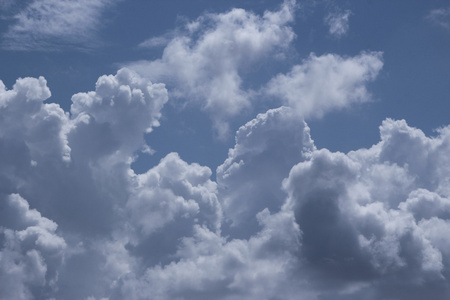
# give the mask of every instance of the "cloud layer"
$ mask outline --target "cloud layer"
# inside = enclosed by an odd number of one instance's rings
[[[343,153],[316,148],[307,125],[292,108],[284,107],[267,111],[240,128],[236,134],[236,144],[217,171],[217,183],[211,180],[212,171],[207,167],[186,163],[175,153],[168,154],[160,163],[143,174],[137,175],[130,168],[135,152],[143,148],[143,134],[158,124],[161,109],[168,98],[164,85],[148,82],[129,70],[124,69],[113,75],[99,77],[95,91],[74,95],[70,114],[64,112],[58,105],[42,103],[51,94],[43,78],[20,78],[11,91],[2,86],[0,111],[3,121],[0,142],[2,156],[0,277],[9,284],[0,287],[1,298],[30,299],[46,298],[89,299],[145,299],[150,295],[155,299],[197,299],[214,297],[218,299],[253,299],[268,298],[347,299],[364,297],[368,299],[421,299],[432,294],[435,299],[444,299],[448,293],[449,252],[450,184],[449,160],[450,128],[441,128],[436,137],[430,138],[404,122],[386,119],[380,127],[381,141],[370,148]]]
[[[238,8],[222,14],[210,14],[188,24],[186,32],[169,41],[160,60],[135,63],[115,74],[100,76],[93,91],[73,95],[70,111],[65,111],[57,104],[44,102],[52,95],[44,78],[19,78],[10,90],[0,80],[0,299],[318,299],[447,299],[450,294],[449,278],[450,262],[450,127],[442,127],[432,138],[401,120],[386,119],[380,126],[380,140],[371,147],[343,153],[317,148],[306,119],[371,100],[368,84],[376,78],[383,65],[381,52],[364,52],[351,58],[333,54],[311,55],[286,73],[279,73],[256,91],[245,90],[243,71],[254,63],[287,48],[295,33],[287,24],[293,21],[294,2],[286,1],[278,11],[257,15]],[[169,96],[177,102],[184,97],[208,113],[219,134],[227,133],[226,123],[242,110],[253,106],[257,95],[275,107],[259,114],[236,131],[234,145],[215,172],[207,166],[187,162],[177,153],[168,153],[146,172],[137,175],[130,166],[140,152],[151,152],[144,139],[159,123]]]

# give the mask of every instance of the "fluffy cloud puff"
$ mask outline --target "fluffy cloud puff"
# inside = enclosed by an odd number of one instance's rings
[[[186,32],[176,34],[165,48],[162,58],[154,61],[130,63],[126,66],[146,76],[153,80],[165,82],[172,87],[172,95],[199,103],[201,107],[210,114],[220,138],[228,133],[227,119],[240,113],[251,106],[249,91],[242,89],[242,73],[256,62],[286,48],[294,37],[293,30],[286,25],[293,20],[295,1],[288,0],[284,2],[280,10],[275,12],[266,11],[262,17],[242,9],[233,9],[227,13],[206,15],[186,25]]]
[[[312,54],[299,65],[294,66],[288,74],[280,74],[273,78],[267,85],[264,92],[279,98],[287,105],[293,108],[300,115],[306,118],[311,117],[321,117],[327,112],[331,110],[341,109],[348,106],[353,103],[360,103],[370,100],[370,95],[365,86],[377,76],[383,65],[381,57],[382,54],[378,52],[371,52],[369,53],[363,53],[354,57],[343,57],[333,54],[328,54],[320,56]]]

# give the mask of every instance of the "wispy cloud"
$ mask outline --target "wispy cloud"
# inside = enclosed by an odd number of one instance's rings
[[[67,47],[82,49],[87,49],[94,48],[101,44],[96,33],[102,28],[102,23],[100,18],[105,9],[118,1],[96,0],[81,0],[77,1],[63,0],[34,0],[12,16],[12,22],[2,38],[2,48],[12,50],[43,50],[52,51]]]
[[[351,10],[347,10],[343,12],[337,12],[328,14],[324,19],[325,23],[329,26],[329,33],[333,36],[337,38],[340,38],[347,34],[347,33],[349,29],[349,18],[351,14]]]
[[[148,48],[163,47],[167,45],[173,38],[173,35],[171,34],[168,34],[160,36],[150,38],[142,42],[138,45],[141,48]]]
[[[448,8],[443,8],[431,10],[426,17],[427,20],[448,30],[450,30],[450,7],[446,7]]]

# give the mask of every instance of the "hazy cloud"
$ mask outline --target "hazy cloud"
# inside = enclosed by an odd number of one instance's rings
[[[25,50],[29,51],[36,50],[59,50],[63,47],[73,47],[83,49],[96,48],[99,44],[96,34],[101,27],[100,17],[105,9],[113,5],[116,1],[95,0],[91,1],[87,0],[76,1],[60,0],[35,0],[26,4],[25,7],[12,17],[13,22],[3,36],[2,47],[11,50]]]
[[[340,38],[347,34],[347,33],[349,29],[349,23],[348,25],[350,14],[351,16],[351,10],[347,10],[343,12],[337,12],[328,14],[324,19],[325,23],[329,26],[329,33],[333,36],[337,38]]]
[[[431,10],[426,17],[427,20],[448,30],[450,30],[450,7],[446,8],[443,8]]]

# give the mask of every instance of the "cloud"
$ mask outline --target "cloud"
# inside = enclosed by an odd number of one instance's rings
[[[64,259],[66,246],[65,240],[56,233],[57,224],[41,215],[37,210],[30,209],[27,201],[17,194],[1,195],[0,202],[0,215],[1,219],[0,226],[0,277],[2,284],[0,288],[0,299],[31,299],[35,297],[43,298],[54,293],[57,289],[58,270],[62,265]]]
[[[383,65],[381,52],[367,52],[354,57],[343,57],[333,54],[327,54],[320,56],[312,54],[299,65],[295,65],[288,74],[280,74],[271,79],[265,88],[263,89],[265,93],[281,99],[285,105],[292,107],[297,113],[305,118],[314,117],[321,117],[326,113],[330,111],[344,108],[354,103],[360,103],[370,101],[370,95],[367,90],[366,85],[375,79]]]
[[[302,233],[302,252],[308,266],[324,279],[323,283],[329,280],[328,287],[333,286],[333,282],[345,284],[365,282],[370,284],[359,293],[375,293],[373,298],[421,299],[427,295],[433,295],[438,299],[444,299],[449,292],[448,277],[448,254],[443,243],[436,240],[436,233],[445,229],[448,222],[448,172],[436,162],[447,161],[442,156],[448,147],[448,129],[444,129],[437,138],[428,138],[419,130],[410,127],[403,121],[395,121],[387,119],[380,128],[382,141],[369,149],[361,149],[347,154],[330,152],[324,148],[313,152],[310,160],[300,163],[293,167],[288,178],[284,182],[284,189],[290,194],[283,210],[292,210]],[[410,286],[409,291],[399,292],[401,286]]]
[[[351,15],[351,11],[349,10],[345,10],[347,11],[341,12],[331,13],[326,16],[324,20],[324,21],[329,27],[329,33],[333,36],[337,38],[340,38],[347,34],[347,33],[349,29],[349,16]]]
[[[20,78],[10,91],[1,83],[0,96],[0,150],[1,200],[0,204],[1,252],[0,274],[14,289],[0,287],[2,298],[145,299],[150,293],[156,299],[198,299],[214,297],[218,299],[302,298],[313,299],[422,299],[430,294],[436,299],[445,299],[450,291],[448,283],[450,255],[448,237],[450,210],[449,127],[440,128],[433,139],[403,121],[385,120],[380,127],[381,140],[369,149],[357,149],[346,154],[317,148],[311,138],[310,129],[296,110],[300,106],[272,109],[245,124],[236,132],[236,143],[217,172],[217,183],[212,180],[212,172],[208,167],[186,163],[177,153],[169,153],[158,164],[142,174],[135,174],[130,166],[136,153],[145,147],[143,135],[157,125],[168,96],[164,84],[155,84],[124,68],[114,75],[100,76],[95,91],[73,95],[70,113],[64,112],[58,105],[42,102],[51,95],[44,78]],[[346,59],[329,55],[309,60],[305,65],[328,62],[338,70],[356,69],[369,80],[377,70],[362,63],[381,65],[378,54],[363,54],[355,58]],[[353,83],[347,85],[349,94],[361,86]]]
[[[370,52],[351,57],[329,54],[309,57],[286,74],[277,75],[257,93],[281,101],[284,106],[261,113],[237,130],[235,144],[215,175],[209,167],[184,161],[178,153],[169,153],[147,171],[137,175],[130,167],[139,151],[149,151],[143,135],[157,127],[170,93],[179,98],[183,92],[218,121],[226,121],[254,101],[240,84],[245,68],[287,46],[293,37],[292,29],[286,25],[292,21],[294,2],[285,2],[279,11],[265,13],[262,17],[237,8],[223,14],[211,14],[188,24],[187,34],[171,39],[161,60],[145,63],[139,73],[126,68],[99,78],[93,91],[73,95],[70,111],[66,112],[57,104],[43,102],[52,95],[44,78],[20,78],[9,91],[0,80],[0,283],[0,299],[148,299],[212,299],[446,299],[450,293],[448,280],[450,267],[450,127],[442,127],[432,138],[401,120],[386,119],[380,126],[380,141],[371,147],[343,153],[317,148],[305,118],[321,116],[328,112],[371,100],[366,85],[375,79],[383,64],[380,52]],[[230,76],[232,84],[221,86],[216,79]],[[215,95],[221,88],[230,90],[231,98]]]
[[[427,20],[435,24],[444,28],[445,29],[450,30],[450,7],[446,8],[443,8],[431,10],[426,17]]]
[[[96,90],[88,93],[79,93],[72,96],[71,115],[74,122],[73,126],[74,138],[78,138],[76,135],[76,130],[87,130],[93,132],[95,127],[100,130],[104,130],[102,139],[117,146],[110,149],[115,151],[119,150],[129,155],[144,145],[143,134],[151,132],[153,127],[159,126],[160,111],[168,100],[167,91],[164,84],[154,84],[127,69],[121,69],[114,75],[105,75],[100,77],[96,84]],[[84,129],[86,126],[91,128]]]
[[[115,3],[115,1],[96,0],[92,1],[84,0],[80,1],[54,0],[34,0],[23,8],[12,17],[13,22],[3,36],[2,47],[9,50],[23,50],[30,51],[39,50],[54,51],[66,47],[85,49],[91,49],[97,47],[99,43],[96,35],[102,25],[100,22],[100,17],[103,11]]]
[[[293,13],[296,1],[285,1],[278,12],[266,11],[262,16],[240,9],[233,9],[226,13],[205,15],[192,22],[186,24],[186,29],[174,36],[165,48],[162,58],[154,61],[142,61],[130,63],[126,66],[149,78],[153,81],[166,83],[171,91],[171,96],[196,103],[204,110],[209,113],[220,138],[228,134],[228,119],[251,107],[250,94],[242,86],[243,81],[242,74],[257,62],[276,54],[284,51],[295,36],[292,30],[287,24],[293,21]],[[160,39],[152,39],[143,44],[159,44]]]
[[[167,46],[167,45],[173,38],[171,33],[164,35],[150,38],[140,43],[139,46],[141,48],[153,48]]]
[[[290,276],[292,267],[297,261],[290,251],[294,251],[298,245],[298,228],[293,222],[292,214],[280,214],[272,217],[267,210],[257,216],[265,230],[248,240],[232,240],[228,242],[223,238],[200,226],[196,226],[192,236],[182,239],[180,248],[177,254],[180,259],[163,266],[157,266],[147,269],[144,275],[140,278],[136,278],[134,273],[127,275],[121,282],[118,299],[126,295],[132,299],[144,299],[150,294],[156,299],[171,299],[180,297],[184,299],[207,299],[211,297],[218,299],[254,299],[279,297],[289,299],[293,299],[301,295],[308,295],[308,291],[302,291],[303,284]]]
[[[276,109],[270,110],[264,114],[260,114],[253,120],[241,127],[236,134],[236,145],[229,152],[228,158],[217,168],[217,181],[219,185],[219,193],[226,219],[231,222],[233,232],[241,236],[254,234],[260,229],[255,215],[266,208],[273,212],[279,211],[286,195],[280,188],[282,179],[288,176],[290,170],[293,165],[306,159],[310,153],[315,147],[309,133],[309,128],[304,121],[295,114],[290,108],[283,107]]]

